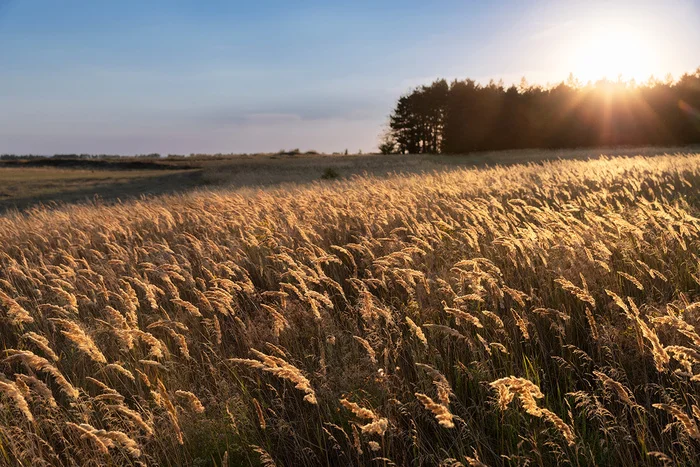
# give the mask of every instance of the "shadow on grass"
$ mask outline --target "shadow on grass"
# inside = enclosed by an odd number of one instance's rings
[[[196,170],[132,179],[127,181],[107,183],[83,189],[72,190],[0,200],[0,214],[15,210],[23,211],[38,206],[54,207],[66,204],[92,202],[111,203],[121,200],[133,199],[138,197],[177,193],[204,186],[206,182],[202,180],[202,171]]]

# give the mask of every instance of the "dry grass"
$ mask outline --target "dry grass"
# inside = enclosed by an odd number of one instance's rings
[[[365,174],[382,177],[398,174],[414,174],[465,167],[482,167],[486,165],[525,163],[536,161],[598,157],[603,150],[606,154],[624,154],[661,155],[665,153],[687,152],[689,148],[623,148],[560,150],[520,150],[479,152],[462,155],[385,155],[375,154],[349,155],[301,154],[291,156],[266,154],[205,156],[136,160],[130,157],[100,160],[76,160],[74,166],[39,167],[0,161],[0,212],[15,209],[23,210],[40,205],[94,202],[109,203],[147,196],[180,193],[196,189],[256,187],[314,182],[323,179],[328,170],[342,179]],[[49,164],[52,160],[42,161]]]
[[[558,162],[378,178],[367,176],[339,182],[254,192],[216,192],[163,197],[111,206],[77,206],[0,217],[0,337],[4,351],[0,363],[0,464],[5,465],[556,465],[620,465],[695,464],[699,458],[700,322],[700,154]]]
[[[163,171],[145,170],[97,170],[46,168],[17,168],[0,167],[0,202],[5,206],[11,206],[12,202],[23,203],[28,203],[32,198],[44,201],[54,200],[58,201],[74,193],[82,193],[84,198],[90,198],[88,193],[92,192],[97,194],[107,187],[126,193],[131,184],[157,184],[160,179],[164,178]],[[167,175],[171,177],[185,172],[178,170],[170,170]]]

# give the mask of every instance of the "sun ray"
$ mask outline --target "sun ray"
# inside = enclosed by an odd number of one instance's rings
[[[585,30],[578,44],[573,47],[572,58],[575,65],[574,75],[585,81],[595,81],[605,78],[644,81],[651,76],[657,68],[658,52],[654,42],[648,32],[626,25],[602,22]]]

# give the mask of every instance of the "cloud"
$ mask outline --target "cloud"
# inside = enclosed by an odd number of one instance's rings
[[[344,149],[370,151],[376,150],[382,121],[377,119],[357,120],[328,119],[316,120],[304,120],[294,115],[280,114],[254,114],[242,123],[233,125],[195,125],[185,121],[157,127],[149,125],[132,125],[128,128],[120,127],[101,127],[89,132],[81,127],[65,128],[51,133],[41,130],[15,132],[0,128],[0,153],[37,154],[74,153],[142,154],[147,153],[176,154],[203,153],[239,153],[272,152],[285,148],[313,149],[325,152],[343,151]]]
[[[544,26],[543,24],[541,28],[530,34],[530,38],[533,40],[559,40],[563,37],[570,36],[573,29],[574,31],[578,23],[575,21],[569,20],[561,22]]]
[[[255,105],[255,107],[232,104],[198,110],[191,118],[205,124],[210,123],[222,125],[244,125],[252,123],[274,123],[294,121],[305,121],[314,122],[331,120],[352,121],[360,121],[370,119],[377,119],[389,114],[393,105],[393,98],[387,95],[386,97],[367,96],[343,97],[333,96],[297,97],[286,102]]]

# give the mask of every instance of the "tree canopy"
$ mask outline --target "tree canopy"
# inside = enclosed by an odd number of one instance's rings
[[[493,81],[484,86],[470,79],[447,82],[444,78],[416,88],[399,98],[389,120],[389,130],[382,145],[382,152],[417,153],[459,153],[486,150],[634,145],[682,145],[700,143],[700,68],[693,73],[685,74],[675,82],[670,77],[663,81],[651,79],[645,83],[602,80],[582,86],[572,75],[567,81],[552,87],[531,86],[523,79],[519,86],[506,87]]]

